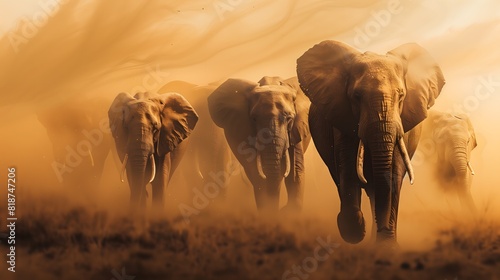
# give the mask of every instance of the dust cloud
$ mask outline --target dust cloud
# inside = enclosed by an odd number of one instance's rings
[[[58,195],[62,188],[53,169],[53,150],[45,129],[38,120],[39,114],[71,100],[101,97],[111,101],[119,92],[156,91],[169,81],[180,80],[202,85],[232,77],[256,81],[265,75],[287,77],[295,76],[295,60],[314,44],[327,39],[343,41],[360,50],[384,53],[404,43],[415,42],[426,48],[440,65],[446,78],[446,84],[434,107],[438,110],[469,114],[478,138],[478,147],[471,154],[476,171],[471,192],[480,210],[481,219],[494,219],[500,216],[500,210],[496,202],[500,195],[497,165],[500,149],[494,145],[500,142],[500,133],[494,128],[500,126],[500,51],[498,44],[500,29],[500,4],[495,1],[417,1],[403,0],[373,1],[365,0],[307,1],[291,0],[269,1],[260,0],[164,1],[69,1],[43,0],[18,2],[1,1],[0,44],[0,126],[2,130],[0,167],[17,166],[19,179],[18,195],[30,201],[45,201],[64,200]],[[403,249],[420,250],[431,248],[440,229],[463,219],[456,201],[440,195],[423,161],[414,162],[417,181],[412,187],[405,178],[400,204],[399,239]],[[335,186],[312,144],[306,154],[306,185],[303,217],[310,223],[332,232],[340,243],[336,223],[339,201]],[[128,186],[119,182],[119,165],[115,154],[111,153],[107,160],[100,186],[85,202],[95,208],[125,208],[128,201]],[[231,212],[240,205],[251,213],[254,209],[252,192],[242,178],[235,178],[228,195],[234,201]],[[178,201],[189,201],[190,188],[183,186],[181,175],[169,189],[167,204],[172,217],[178,215]],[[371,218],[368,201],[364,195],[363,211],[367,220]],[[364,243],[368,243],[371,223],[367,222],[367,233]],[[466,225],[474,227],[477,220]]]

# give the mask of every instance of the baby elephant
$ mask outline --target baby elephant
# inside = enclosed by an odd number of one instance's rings
[[[437,163],[435,167],[436,177],[441,188],[446,192],[453,192],[457,194],[460,201],[461,205],[472,212],[477,211],[471,195],[470,189],[474,172],[470,162],[471,154],[472,150],[477,146],[476,138],[472,124],[468,116],[464,114],[456,115],[448,113],[436,111],[429,111],[429,116],[424,123],[424,134],[434,142],[437,156]]]
[[[163,207],[164,201],[163,193],[174,171],[178,165],[186,149],[187,143],[186,139],[190,135],[198,120],[198,115],[187,100],[179,94],[173,92],[160,95],[149,93],[138,93],[133,97],[127,93],[120,93],[113,102],[108,112],[111,131],[115,141],[118,154],[123,164],[121,174],[123,183],[123,173],[126,171],[130,189],[130,200],[132,209],[144,208],[147,196],[146,185],[152,182],[153,200],[154,206]]]

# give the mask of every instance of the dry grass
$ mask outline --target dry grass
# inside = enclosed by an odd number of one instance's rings
[[[318,269],[307,275],[309,279],[500,279],[500,223],[485,218],[470,222],[457,222],[453,226],[441,229],[436,236],[436,244],[432,250],[421,252],[402,251],[391,255],[382,254],[371,245],[352,246],[342,242],[333,226],[325,227],[323,221],[310,218],[288,219],[287,223],[260,220],[251,214],[245,216],[209,211],[203,213],[186,225],[182,219],[170,218],[133,219],[123,213],[72,205],[70,202],[55,204],[53,198],[40,198],[35,202],[30,199],[23,201],[17,229],[17,279],[113,279],[113,270],[121,274],[122,268],[137,279],[281,279],[284,272],[314,254],[314,249],[318,246],[317,237],[325,239],[330,234],[332,241],[340,244],[325,262],[319,262]],[[2,269],[1,279],[12,276]],[[290,276],[284,279],[301,279]]]

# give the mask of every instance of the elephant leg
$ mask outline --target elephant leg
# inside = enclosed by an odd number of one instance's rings
[[[290,148],[288,151],[290,155],[291,168],[290,173],[285,179],[285,183],[287,191],[288,197],[287,209],[301,211],[303,206],[304,182],[304,161],[303,148],[300,143]]]
[[[253,186],[256,205],[259,212],[263,212],[276,213],[279,209],[279,197],[280,191],[281,181],[273,182],[266,180],[261,179],[257,171],[255,170],[249,170],[245,169],[246,174]]]
[[[333,124],[325,120],[320,113],[318,113],[315,105],[311,104],[310,108],[309,117],[309,126],[313,142],[319,154],[323,161],[327,166],[332,177],[336,185],[338,186],[340,181],[338,169],[335,163],[334,142],[334,131]]]
[[[208,166],[208,170],[204,179],[204,185],[211,184],[217,186],[218,190],[218,196],[214,199],[219,199],[222,201],[226,198],[227,190],[231,176],[233,172],[235,167],[235,163],[232,158],[230,150],[221,148],[215,150],[215,153],[211,154],[211,160],[208,161],[210,166]]]
[[[262,212],[276,213],[279,209],[280,185],[281,186],[280,182],[274,182],[273,185],[267,184],[262,188],[254,188],[254,191],[256,199],[257,207],[261,213]]]
[[[335,157],[340,173],[340,181],[337,187],[341,202],[341,209],[337,218],[337,222],[341,236],[346,241],[350,243],[358,243],[363,240],[365,233],[365,221],[361,209],[361,183],[358,178],[356,170],[357,146],[359,140],[356,135],[344,135],[339,133],[335,133],[335,143],[339,143],[334,146],[335,153]]]
[[[156,171],[156,175],[154,179],[151,184],[152,184],[152,197],[153,207],[160,209],[164,209],[164,192],[170,179],[170,174],[171,158],[169,154],[161,157],[155,157]]]

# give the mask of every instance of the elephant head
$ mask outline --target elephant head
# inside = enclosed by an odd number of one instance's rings
[[[435,150],[437,155],[436,176],[443,190],[447,191],[456,192],[463,206],[467,209],[475,213],[476,209],[470,192],[470,188],[472,183],[472,177],[475,173],[470,162],[472,150],[477,147],[477,142],[476,137],[472,123],[467,115],[463,114],[456,115],[448,113],[436,111],[430,111],[429,116],[424,125],[424,130],[431,135],[432,139],[435,144]]]
[[[366,185],[365,172],[370,172],[371,185],[375,193],[375,214],[379,231],[389,227],[389,220],[392,212],[397,211],[397,204],[391,193],[397,191],[394,186],[395,174],[405,176],[392,167],[403,163],[412,183],[414,176],[410,161],[410,154],[407,150],[403,136],[410,131],[426,118],[428,109],[433,105],[445,82],[440,68],[425,49],[416,44],[404,44],[384,55],[369,52],[361,53],[348,45],[335,41],[323,41],[305,52],[297,61],[297,73],[301,88],[308,97],[323,120],[332,124],[340,133],[358,141],[356,164],[346,166],[345,162],[339,163],[339,168],[356,170],[359,181]],[[371,170],[364,169],[365,148],[371,159]],[[357,186],[360,182],[351,182]]]
[[[123,164],[121,175],[126,170],[131,192],[131,207],[144,206],[146,195],[146,185],[155,179],[157,163],[162,163],[165,156],[171,153],[190,135],[198,120],[198,116],[187,100],[179,94],[173,93],[159,94],[145,93],[138,93],[133,97],[127,93],[120,93],[113,102],[108,112],[110,126],[112,134],[115,140],[117,152]],[[162,174],[169,171],[161,170]]]
[[[449,154],[453,156],[454,160],[449,159],[449,162],[460,164],[462,166],[454,166],[457,171],[463,172],[467,172],[468,169],[472,176],[475,173],[470,162],[470,155],[473,149],[477,148],[477,142],[475,132],[472,123],[467,115],[463,114],[454,115],[449,113],[434,111],[430,111],[429,116],[429,120],[427,123],[432,131],[432,136],[439,154],[440,152],[444,153],[445,150],[452,149],[453,151]]]
[[[224,129],[226,137],[234,155],[242,165],[254,187],[258,209],[269,207],[277,211],[279,199],[279,188],[283,179],[291,175],[296,176],[295,164],[291,160],[289,150],[308,136],[307,115],[309,102],[300,89],[296,78],[284,80],[278,77],[264,77],[257,83],[239,79],[229,79],[217,88],[208,98],[209,112],[216,125]],[[267,193],[261,196],[257,193],[261,190]]]
[[[65,187],[73,189],[90,190],[94,189],[98,184],[102,174],[105,160],[110,150],[111,144],[111,138],[107,129],[107,121],[106,112],[109,106],[110,101],[106,98],[79,98],[68,100],[60,104],[38,112],[38,119],[45,128],[50,141],[52,145],[54,160],[52,167],[57,178]]]

